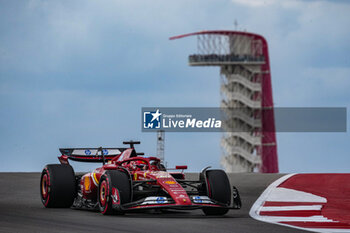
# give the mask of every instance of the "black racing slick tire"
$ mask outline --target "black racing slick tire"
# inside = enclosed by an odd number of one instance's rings
[[[50,164],[45,167],[42,172],[41,177],[40,184],[40,188],[41,200],[44,206],[48,208],[66,208],[70,207],[73,203],[74,199],[76,195],[76,185],[75,176],[73,168],[69,165],[57,164]]]
[[[131,201],[131,186],[129,176],[126,172],[117,170],[111,171],[106,171],[100,178],[98,196],[98,200],[100,212],[105,215],[116,214],[124,214],[124,212],[120,206]]]
[[[207,170],[206,173],[208,192],[209,197],[214,200],[222,204],[229,206],[231,202],[231,192],[230,183],[226,173],[222,170]],[[203,208],[203,212],[207,215],[223,215],[227,213],[229,209],[227,208]]]

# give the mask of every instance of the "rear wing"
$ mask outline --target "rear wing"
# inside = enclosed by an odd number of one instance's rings
[[[118,156],[124,151],[130,148],[61,148],[59,149],[62,155],[58,157],[60,162],[63,164],[67,164],[68,163],[68,159],[70,160],[84,162],[104,162],[112,159],[117,156]]]

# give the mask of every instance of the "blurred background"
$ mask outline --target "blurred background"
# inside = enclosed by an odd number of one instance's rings
[[[269,45],[273,94],[275,107],[350,107],[350,101],[350,13],[350,3],[346,1],[303,1],[299,0],[279,1],[275,0],[187,1],[44,1],[8,1],[0,0],[0,171],[40,171],[46,163],[58,163],[59,147],[96,147],[100,146],[121,147],[123,140],[139,140],[143,143],[137,149],[149,155],[156,155],[156,133],[141,133],[141,107],[159,106],[164,107],[218,107],[220,103],[219,67],[188,67],[188,55],[196,50],[196,41],[193,37],[171,42],[170,36],[202,30],[238,30],[258,33],[265,37]],[[277,146],[280,172],[349,172],[350,158],[348,148],[350,137],[348,133],[277,133]],[[187,164],[190,171],[197,171],[206,166],[220,167],[220,133],[166,133],[165,138],[165,159],[169,166]],[[77,171],[97,166],[73,163]]]

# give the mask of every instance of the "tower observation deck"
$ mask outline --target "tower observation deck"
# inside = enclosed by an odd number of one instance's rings
[[[265,173],[274,173],[278,172],[278,163],[273,104],[272,90],[269,59],[268,50],[268,46],[265,38],[257,34],[238,31],[203,31],[172,37],[170,39],[178,39],[190,36],[197,36],[197,53],[193,54],[189,56],[189,66],[219,66],[221,79],[221,106],[224,110],[225,116],[223,124],[225,131],[222,138],[221,143],[223,150],[221,161],[222,166],[229,172],[248,172],[259,171]]]

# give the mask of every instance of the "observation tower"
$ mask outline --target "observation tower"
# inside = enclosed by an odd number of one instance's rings
[[[221,163],[227,172],[249,172],[258,171],[264,173],[278,173],[278,163],[274,116],[272,90],[270,68],[267,42],[261,35],[239,31],[216,31],[203,31],[176,36],[169,39],[173,40],[191,36],[197,36],[197,53],[193,54],[189,56],[189,66],[219,66],[221,79],[221,106],[225,115],[223,125],[225,129],[221,142],[223,152]]]

